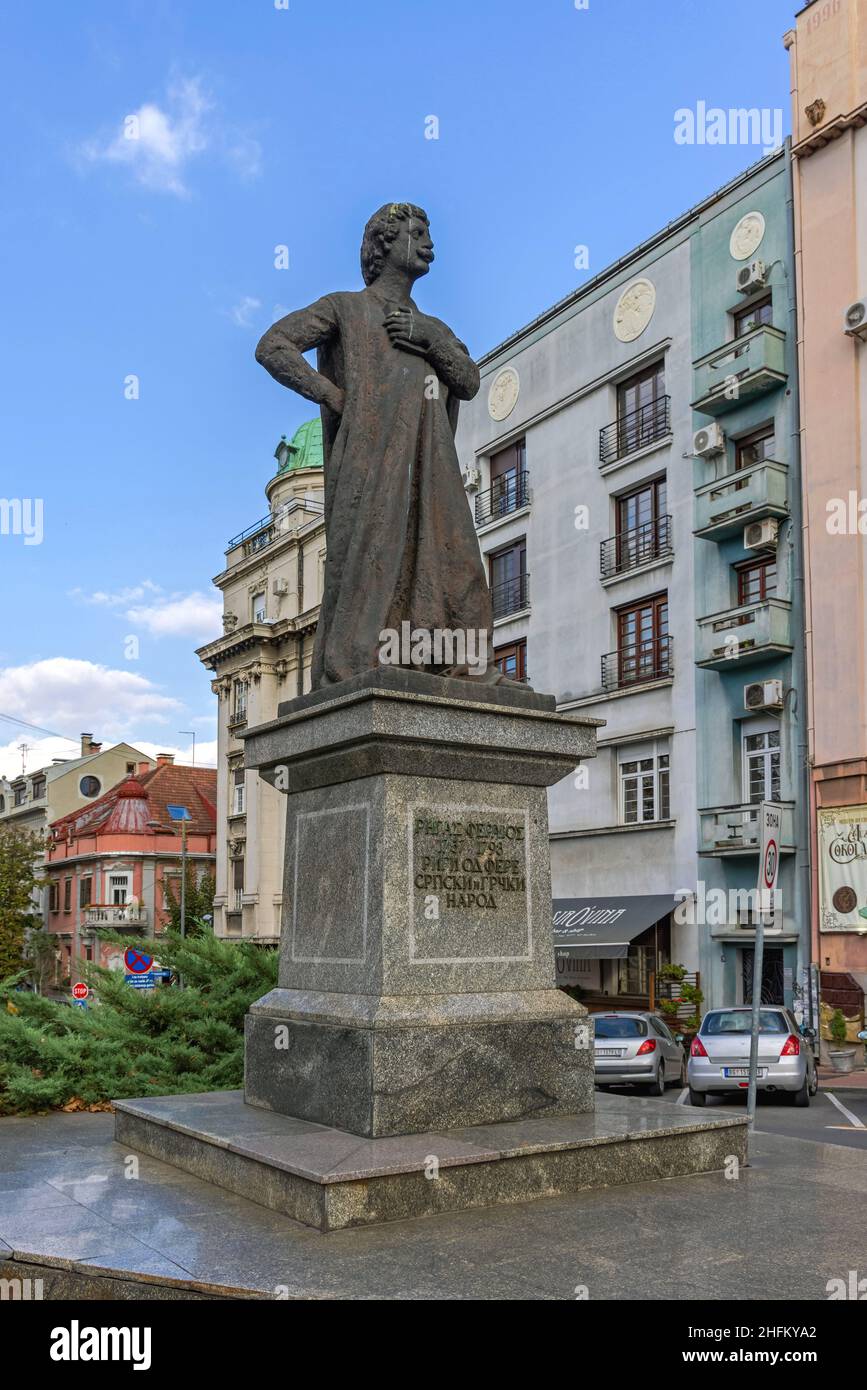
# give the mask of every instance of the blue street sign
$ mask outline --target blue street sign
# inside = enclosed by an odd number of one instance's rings
[[[147,990],[155,988],[155,977],[153,972],[149,972],[144,974],[127,974],[125,977],[127,983],[132,985],[134,988]]]
[[[170,980],[172,977],[174,972],[170,969],[159,969],[153,972],[152,972],[157,979],[166,980]]]
[[[174,821],[189,820],[193,819],[191,813],[187,807],[177,804],[167,804],[167,810],[171,819]]]
[[[81,1007],[86,1010],[88,1008],[88,1004],[86,1000],[81,1000],[73,999],[69,1001],[73,1006]]]

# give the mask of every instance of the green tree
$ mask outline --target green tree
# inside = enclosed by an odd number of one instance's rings
[[[277,985],[277,953],[249,942],[218,939],[206,925],[198,922],[195,934],[182,939],[176,932],[136,941],[108,931],[100,933],[102,940],[156,954],[159,963],[182,975],[185,988],[161,984],[152,991],[140,991],[127,984],[123,973],[82,962],[82,970],[93,992],[87,1010],[31,993],[15,993],[16,976],[0,984],[0,1114],[23,1114],[78,1102],[87,1106],[103,1104],[112,1098],[207,1091],[241,1087],[243,1079],[243,1022],[250,1004]]]
[[[195,866],[188,862],[186,876],[185,910],[186,932],[190,935],[197,935],[203,928],[203,918],[212,919],[215,891],[215,880],[210,874],[204,874],[199,882],[196,881]],[[166,880],[164,907],[169,913],[169,921],[167,925],[174,931],[179,933],[181,928],[180,893],[180,875],[177,875],[177,890],[173,890],[171,880]]]
[[[51,933],[39,926],[28,931],[24,947],[24,955],[37,991],[41,993],[53,980],[56,966],[56,942]]]
[[[39,928],[40,923],[32,898],[34,891],[46,882],[40,872],[40,861],[44,853],[44,839],[39,833],[21,830],[10,826],[5,826],[0,829],[0,981],[21,971],[25,967],[24,950],[26,934],[29,927]]]

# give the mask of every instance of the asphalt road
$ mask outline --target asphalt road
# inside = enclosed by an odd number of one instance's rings
[[[758,1096],[755,1130],[759,1132],[860,1149],[867,1154],[867,1091],[857,1092],[841,1088],[837,1091],[822,1088],[816,1095],[807,1109],[797,1109],[782,1095]],[[723,1113],[745,1108],[746,1100],[709,1097],[706,1108],[695,1113],[709,1115],[716,1111]],[[665,1099],[672,1104],[688,1104],[688,1092],[674,1086],[666,1091]],[[623,1095],[639,1095],[641,1089],[637,1088],[622,1088]]]

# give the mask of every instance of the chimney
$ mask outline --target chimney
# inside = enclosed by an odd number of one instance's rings
[[[158,766],[165,766],[174,764],[174,755],[169,753],[159,753],[156,760]]]
[[[92,750],[92,733],[83,732],[80,737],[81,739],[81,756],[83,757],[89,755]]]
[[[140,776],[147,773],[151,770],[151,766],[149,762],[145,761],[142,761],[137,764],[136,770],[136,774]]]

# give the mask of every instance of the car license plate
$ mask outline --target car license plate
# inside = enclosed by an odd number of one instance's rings
[[[596,1056],[603,1057],[615,1057],[620,1058],[623,1054],[623,1049],[602,1049],[596,1048]]]
[[[727,1078],[745,1078],[749,1077],[749,1067],[725,1067],[722,1074]],[[765,1068],[759,1067],[757,1070],[757,1077],[760,1078],[764,1076],[765,1072]]]

